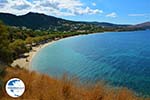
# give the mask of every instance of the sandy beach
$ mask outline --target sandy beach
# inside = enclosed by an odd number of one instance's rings
[[[35,47],[32,47],[32,50],[27,53],[24,53],[28,55],[28,57],[24,58],[19,58],[13,61],[14,62],[10,65],[13,67],[18,66],[21,68],[25,68],[24,69],[30,70],[30,67],[32,66],[30,66],[32,59],[36,54],[38,52],[43,48],[59,40],[69,39],[72,38],[77,37],[82,35],[75,35],[77,36],[64,37],[66,38],[58,39],[54,40],[44,44],[39,45]],[[84,36],[83,34],[82,36]]]
[[[13,67],[18,66],[21,68],[28,69],[29,71],[30,67],[30,64],[32,60],[32,59],[36,54],[38,52],[43,48],[57,41],[52,41],[50,42],[36,46],[37,47],[32,47],[32,50],[27,53],[24,53],[28,55],[28,57],[24,58],[19,58],[13,61],[14,62],[10,65]]]

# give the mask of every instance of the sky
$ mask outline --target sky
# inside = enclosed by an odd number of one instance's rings
[[[91,22],[92,21],[105,22],[109,22],[119,24],[136,24],[148,21],[150,21],[150,0],[0,0],[0,12],[9,13],[11,13],[17,15],[23,15],[29,12],[31,12],[44,13],[44,14],[53,16],[70,20],[79,21],[87,21]]]

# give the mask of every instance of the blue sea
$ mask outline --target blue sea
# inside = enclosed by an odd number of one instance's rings
[[[31,64],[32,69],[49,75],[55,77],[59,77],[66,73],[71,76],[76,76],[82,81],[94,83],[100,81],[104,81],[111,86],[120,87],[126,87],[134,91],[139,94],[145,95],[146,96],[150,96],[150,29],[145,31],[119,32],[112,32],[98,33],[78,36],[62,39],[40,50],[34,57]]]

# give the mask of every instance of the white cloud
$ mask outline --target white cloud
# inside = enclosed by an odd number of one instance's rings
[[[110,17],[115,18],[117,17],[117,14],[114,12],[111,13],[106,15],[106,17]]]
[[[10,5],[11,3],[11,8],[14,9],[21,10],[29,8],[32,6],[31,3],[30,3],[25,0],[14,0],[16,1],[9,0]]]
[[[31,12],[35,12],[44,13],[48,15],[65,16],[84,15],[82,14],[96,14],[101,13],[104,11],[97,9],[91,9],[90,7],[86,7],[80,0],[34,0],[31,2],[30,2],[27,0],[1,0],[0,3],[0,8],[1,6],[0,12],[4,12],[11,13],[18,15],[27,14],[25,13]]]
[[[150,14],[128,14],[128,16],[135,17],[141,17],[146,16],[144,17],[149,16],[150,16]]]
[[[94,6],[96,6],[96,3],[94,2],[91,4]]]
[[[90,14],[104,13],[103,12],[102,10],[98,10],[98,9],[93,10],[88,7],[84,8],[86,9],[80,8],[78,8],[74,9],[73,13],[77,15]]]
[[[5,6],[8,2],[7,0],[1,0],[0,2],[0,6],[1,8]]]

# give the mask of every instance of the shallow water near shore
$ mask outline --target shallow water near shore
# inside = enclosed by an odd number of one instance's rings
[[[32,70],[35,70],[44,73],[48,74],[51,76],[55,77],[59,77],[65,73],[69,75],[74,75],[78,77],[82,81],[95,82],[103,80],[109,83],[110,85],[115,86],[121,86],[126,87],[138,93],[139,94],[150,96],[150,30],[145,31],[125,32],[113,32],[99,33],[87,35],[68,38],[62,39],[52,44],[47,46],[39,51],[34,57],[32,60],[31,65]]]

